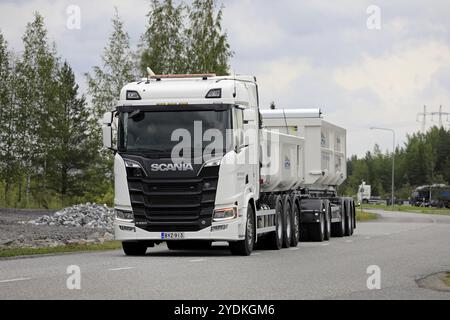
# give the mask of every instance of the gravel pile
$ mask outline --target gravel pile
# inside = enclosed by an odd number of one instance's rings
[[[78,227],[97,229],[103,229],[113,231],[114,214],[115,216],[114,209],[110,208],[105,205],[87,203],[65,208],[51,215],[46,215],[42,216],[37,219],[24,222],[26,223],[38,226],[46,225],[51,226]]]

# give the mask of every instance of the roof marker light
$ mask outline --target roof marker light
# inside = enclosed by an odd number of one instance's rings
[[[222,90],[221,88],[218,88],[214,89],[210,89],[205,98],[218,99],[222,97]]]
[[[130,90],[126,92],[126,100],[141,100],[141,97],[137,91],[130,91]]]

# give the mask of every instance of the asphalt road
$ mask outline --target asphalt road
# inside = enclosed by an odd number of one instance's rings
[[[298,247],[279,251],[256,251],[251,257],[234,257],[222,246],[209,251],[185,252],[169,252],[164,245],[149,249],[146,257],[125,257],[121,251],[99,252],[0,260],[0,299],[250,299],[450,299],[450,293],[419,288],[415,280],[430,274],[450,269],[450,216],[435,216],[416,214],[379,212],[383,218],[374,222],[360,223],[352,238],[334,238],[328,243],[301,243]],[[81,271],[81,289],[69,290],[66,283],[68,278],[67,269],[68,265],[78,265]],[[367,268],[372,265],[379,266],[381,273],[381,290],[369,290],[366,284],[368,277]]]

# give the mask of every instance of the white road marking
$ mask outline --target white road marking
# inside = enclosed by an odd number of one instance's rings
[[[346,243],[352,243],[354,241],[352,240],[345,240]]]
[[[190,262],[199,262],[206,261],[206,259],[193,259],[195,260],[190,260]]]
[[[16,279],[0,280],[0,283],[8,283],[13,282],[24,281],[31,280],[31,278],[16,278]]]
[[[366,240],[370,240],[372,238],[370,237],[365,237]]]
[[[287,250],[294,251],[299,250],[299,248],[297,247],[292,247]]]
[[[262,253],[252,253],[252,255],[260,255]]]
[[[126,270],[135,269],[135,267],[121,267],[117,268],[113,268],[107,270],[109,271],[117,271]]]
[[[324,242],[326,243],[322,243],[321,246],[327,246],[331,244],[328,242]]]

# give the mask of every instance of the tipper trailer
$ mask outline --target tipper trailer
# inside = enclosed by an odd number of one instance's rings
[[[114,169],[115,181],[115,237],[122,242],[125,255],[144,255],[148,247],[165,241],[169,249],[208,248],[212,242],[228,242],[232,254],[249,256],[255,247],[279,249],[297,245],[299,241],[324,241],[333,236],[351,236],[355,227],[355,206],[352,198],[338,197],[336,188],[346,179],[346,131],[323,120],[318,109],[292,109],[260,110],[257,80],[251,76],[219,76],[205,74],[201,75],[154,75],[140,81],[128,84],[122,90],[115,111],[106,113],[102,119],[104,146],[115,151]],[[113,139],[113,128],[117,128],[117,135]]]

